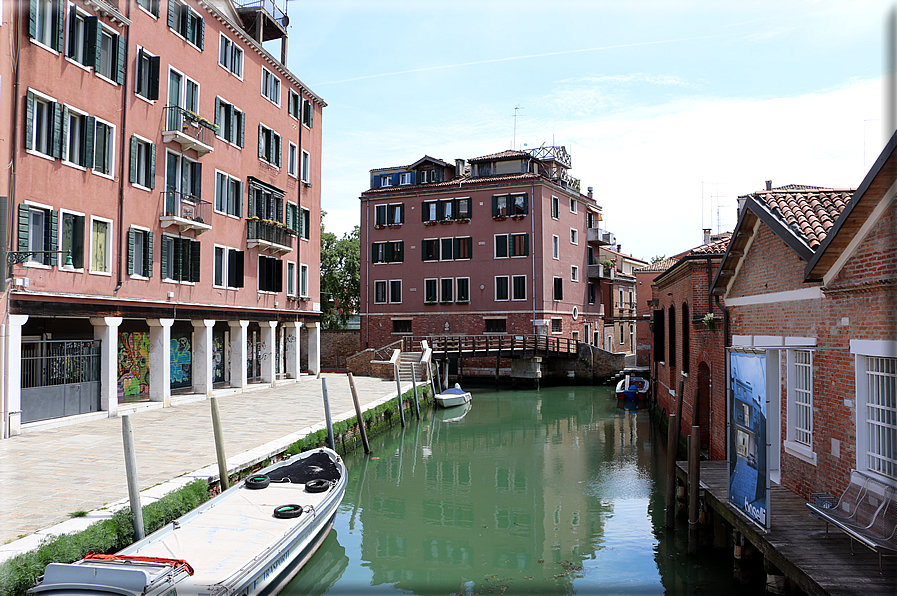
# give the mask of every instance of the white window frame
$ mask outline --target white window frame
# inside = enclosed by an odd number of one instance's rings
[[[277,161],[281,161],[282,164],[282,155],[277,155],[274,147],[265,146],[265,156],[259,156],[259,160],[267,164],[272,167],[279,168],[282,166],[277,165]],[[262,122],[260,125],[264,130],[270,132],[271,144],[273,145],[275,136],[281,140],[277,143],[279,151],[282,151],[282,145],[283,137],[273,128],[268,126]],[[262,139],[262,133],[265,131],[260,131],[258,142],[261,143]],[[281,159],[277,160],[279,156]]]
[[[144,146],[144,158],[150,153],[146,153],[149,147],[155,148],[155,143],[139,135],[134,134],[133,136],[137,139],[137,143]],[[129,184],[134,187],[145,191],[152,192],[154,189],[148,186],[143,185],[138,180]],[[150,174],[144,163],[144,168],[148,177],[150,175],[155,179],[155,168],[151,174]],[[139,161],[137,158],[138,166],[138,172],[140,166]]]
[[[32,136],[32,148],[26,149],[26,153],[54,161],[55,159],[53,155],[54,134],[54,114],[52,109],[48,109],[47,113],[48,120],[44,124],[46,136],[47,152],[35,148],[38,135],[38,118],[32,118],[32,130],[30,131]],[[28,88],[28,91],[32,93],[35,105],[31,109],[36,112],[36,104],[40,102],[50,108],[58,103],[56,99],[51,97],[32,88]]]
[[[286,261],[287,268],[286,279],[287,279],[286,290],[287,296],[293,297],[297,297],[298,291],[297,293],[296,266],[296,262],[292,261]]]
[[[116,147],[117,127],[113,124],[98,117],[95,118],[94,142],[94,148],[93,146],[94,155],[92,171],[95,175],[112,180],[115,180]],[[98,137],[98,129],[101,124],[110,127],[110,132],[108,146],[108,173],[100,172],[97,167],[98,161],[96,153],[99,147]]]
[[[218,64],[232,75],[242,81],[243,79],[244,56],[243,49],[235,42],[228,37],[222,32],[220,32],[219,39],[219,43]],[[223,48],[232,54],[225,59],[230,63],[234,60],[233,55],[234,51],[239,52],[239,73],[235,72],[231,65],[222,63],[222,52]]]
[[[85,18],[91,16],[73,3],[68,3],[66,7],[65,16],[66,23],[64,27],[64,50],[62,53],[68,62],[72,63],[85,70],[90,70],[89,66],[85,65],[83,60],[86,58],[87,41],[86,37],[87,33],[87,28]],[[70,56],[70,49],[72,42],[71,19],[73,6],[75,9],[76,15],[81,18],[82,25],[81,34],[81,49],[82,59],[80,59]]]
[[[439,302],[439,278],[424,278],[424,289],[423,296],[425,304],[434,304]],[[427,300],[427,283],[432,281],[435,285],[434,300],[430,301]]]
[[[450,277],[444,277],[439,279],[439,303],[454,303],[455,299],[454,293],[455,289],[455,282],[454,278]],[[450,288],[452,295],[450,298],[446,298],[443,290],[446,285]],[[445,282],[449,282],[448,284]]]
[[[84,125],[81,131],[81,135],[82,143],[87,133],[87,127],[89,114],[83,111],[66,104],[64,107],[63,115],[65,116],[65,110],[68,110],[69,123],[63,122],[63,126],[66,131],[66,138],[60,140],[64,145],[62,152],[61,162],[66,165],[83,171],[87,171],[87,167],[76,162],[71,161],[71,137],[73,130],[71,124],[71,117],[83,118]],[[85,148],[85,153],[88,149],[93,150],[93,148]]]
[[[242,184],[240,186],[241,195],[236,203],[239,213],[231,213],[228,209],[230,202],[230,190],[233,182],[242,182],[239,178],[231,175],[224,171],[215,169],[215,196],[213,199],[213,211],[231,218],[238,219],[242,219],[243,209]],[[223,176],[228,190],[228,196],[224,198],[225,210],[218,209],[218,182],[219,176]]]
[[[95,275],[112,276],[112,248],[114,244],[114,233],[113,220],[106,218],[95,216],[91,216],[89,226],[87,231],[89,235],[89,242],[88,261],[87,268],[89,273]],[[94,246],[94,240],[93,231],[95,222],[105,223],[107,227],[106,249],[105,259],[108,270],[105,271],[93,269],[95,247]]]
[[[569,208],[570,212],[574,214],[578,212],[578,203],[576,199],[570,197],[569,202]]]
[[[469,303],[471,298],[470,297],[470,277],[459,277],[455,279],[455,303]],[[464,300],[460,298],[459,287],[459,283],[463,280],[467,280],[467,296]]]
[[[511,275],[509,282],[509,296],[511,301],[523,301],[527,300],[528,291],[527,276],[525,275]],[[515,287],[514,280],[519,278],[523,278],[524,282],[524,295],[521,297],[515,297],[514,289]]]
[[[65,214],[83,218],[85,228],[86,228],[88,219],[85,213],[63,208],[59,208],[57,229],[58,235],[55,250],[60,251],[58,256],[57,265],[59,270],[65,271],[64,266],[67,256],[62,252],[64,227],[63,223]],[[74,269],[74,272],[84,273],[84,256],[82,253],[82,267]],[[82,239],[82,250],[86,250],[86,239]],[[137,228],[139,226],[130,226]],[[81,233],[86,233],[86,230]]]
[[[29,252],[34,252],[52,250],[58,249],[58,244],[54,246],[48,246],[46,240],[46,226],[50,225],[50,212],[54,211],[53,207],[28,200],[23,202],[29,207],[29,243],[27,248]],[[35,243],[36,236],[32,233],[31,216],[31,211],[39,211],[43,212],[44,222],[43,224],[44,228],[39,236],[39,243]],[[47,255],[41,253],[40,257],[44,262],[34,260],[34,255],[29,255],[29,260],[24,263],[29,267],[48,269],[52,267],[49,263],[49,259]],[[58,238],[54,240],[58,243]]]
[[[151,99],[138,90],[140,84],[139,75],[141,72],[141,66],[140,61],[141,55],[150,58],[157,58],[160,56],[151,53],[143,46],[138,45],[135,52],[136,62],[134,72],[134,95],[142,100],[154,106],[157,100]],[[161,88],[162,66],[160,60],[158,76],[160,78],[156,82],[157,94],[161,95]],[[148,76],[147,81],[147,86],[151,83]],[[149,91],[147,89],[142,91]]]
[[[301,163],[300,165],[301,181],[307,185],[310,185],[310,153],[302,149],[301,154]]]
[[[856,400],[855,406],[856,422],[856,469],[880,479],[889,485],[897,487],[897,463],[892,463],[886,454],[883,458],[883,466],[894,465],[894,475],[887,474],[887,470],[882,471],[870,466],[870,462],[868,444],[873,438],[874,427],[867,416],[870,408],[875,408],[874,400],[870,399],[870,385],[868,377],[870,363],[868,358],[877,358],[897,360],[897,340],[850,340],[850,350],[855,360],[855,378]],[[887,418],[879,415],[879,420]],[[897,461],[897,452],[893,458]]]
[[[42,8],[41,14],[45,17],[44,21],[45,25],[36,37],[30,38],[30,41],[51,52],[58,55],[59,53],[52,46],[53,40],[55,34],[54,27],[54,16],[56,13],[56,6],[58,2],[62,2],[64,0],[38,0],[36,4]],[[28,9],[28,5],[24,3],[24,9],[27,15]],[[65,44],[65,34],[63,42]]]
[[[552,235],[552,258],[555,260],[559,260],[559,236],[555,235]]]
[[[288,164],[288,175],[293,178],[297,178],[297,174],[298,146],[292,142],[288,142],[288,156],[287,160]]]
[[[510,300],[512,293],[512,289],[510,285],[511,281],[510,276],[506,275],[494,276],[494,282],[493,286],[494,292],[494,301],[499,302],[497,301],[505,302]],[[503,298],[498,298],[498,279],[503,278],[506,280],[507,293],[507,297]]]
[[[158,20],[159,15],[154,13],[150,10],[145,7],[141,4],[140,0],[138,0],[137,4],[138,8],[144,12],[153,19]],[[160,11],[161,0],[149,0],[149,5],[155,4],[157,12]]]
[[[389,175],[381,175],[380,178],[380,187],[388,187],[392,186],[392,174],[387,174]]]
[[[137,231],[143,234],[145,239],[147,234],[153,232],[148,228],[132,224],[129,227],[129,231],[132,229]],[[147,276],[142,274],[134,273],[129,276],[132,279],[145,280],[150,279],[151,276]],[[136,270],[138,260],[136,254],[134,257],[134,266]],[[141,259],[141,270],[143,266],[145,259]],[[144,244],[143,250],[146,251],[146,244]],[[60,243],[61,241],[61,230],[60,232]]]
[[[550,319],[550,333],[555,334],[559,334],[563,333],[563,322],[561,318],[554,317]],[[557,331],[554,330],[555,326],[555,321],[558,321],[560,329]]]
[[[309,277],[308,275],[309,269],[308,265],[299,263],[299,287],[300,299],[307,300],[309,299]]]
[[[203,23],[204,28],[204,19],[198,12],[194,10],[182,0],[172,0],[172,2],[179,5],[181,9],[185,9],[190,11],[194,17],[199,18]],[[170,30],[193,47],[198,51],[203,52],[202,48],[184,35],[176,28],[169,27]]]
[[[551,196],[550,203],[550,214],[551,218],[555,220],[559,220],[559,198],[555,196]]]
[[[289,87],[288,94],[288,100],[287,111],[289,116],[294,120],[299,121],[301,116],[302,105],[302,101],[298,93],[293,89]],[[293,114],[293,108],[295,104],[297,113]]]
[[[411,183],[411,173],[409,172],[403,172],[405,173],[400,173],[400,185],[410,185]]]
[[[571,228],[570,231],[570,243],[573,245],[577,245],[579,244],[578,239],[578,230],[575,228]]]
[[[813,383],[814,379],[813,360],[813,351],[808,349],[787,349],[786,357],[786,439],[783,443],[784,451],[814,466],[817,460],[813,442]],[[799,361],[804,356],[809,361],[805,363]]]
[[[389,304],[400,304],[402,301],[402,279],[394,279],[392,280],[388,280],[388,285],[387,289],[388,293],[388,300]],[[393,284],[399,283],[399,299],[397,300],[394,299],[393,290]]]
[[[110,51],[112,52],[111,61],[112,61],[110,77],[100,71],[100,64],[94,64],[93,69],[95,74],[102,79],[116,86],[119,84],[115,81],[116,71],[115,73],[116,66],[115,53],[118,47],[117,37],[122,37],[119,32],[107,26],[98,20],[97,27],[102,28],[102,32],[110,36],[111,40]],[[102,53],[101,49],[97,49],[98,54]],[[100,32],[97,33],[99,38]],[[126,62],[126,68],[128,66]]]
[[[374,280],[373,304],[388,304],[389,300],[389,280]],[[383,289],[382,294],[384,299],[379,301],[378,296],[378,287],[382,284]]]
[[[261,95],[279,108],[281,104],[281,79],[278,77],[271,71],[264,67],[262,67],[261,84]],[[273,84],[273,89],[268,89],[269,84]],[[270,92],[277,97],[272,97],[268,94]],[[269,81],[273,81],[273,83],[269,83]]]
[[[579,276],[578,274],[579,270],[578,266],[573,265],[572,267],[571,265],[571,281],[574,282],[579,282]]]

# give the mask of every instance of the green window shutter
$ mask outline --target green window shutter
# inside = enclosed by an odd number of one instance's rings
[[[154,100],[159,99],[160,75],[160,57],[149,57],[149,80],[147,94],[147,99]]]
[[[63,105],[58,103],[53,103],[53,126],[52,149],[52,156],[59,159],[62,155],[62,127]]]
[[[281,137],[278,135],[272,135],[274,139],[274,147],[275,151],[274,158],[274,162],[277,167],[281,167]]]
[[[134,254],[135,236],[136,232],[133,228],[129,228],[128,233],[128,242],[127,265],[127,272],[130,276],[134,274]]]
[[[84,217],[76,217],[74,223],[72,245],[72,250],[73,266],[78,269],[84,268]]]
[[[314,108],[313,104],[309,101],[309,125],[308,123],[309,128],[313,128],[314,122]]]
[[[101,25],[97,23],[95,28],[94,45],[93,65],[95,69],[99,67],[101,63],[102,45],[102,33],[103,29]]]
[[[169,28],[177,30],[177,11],[178,5],[172,0],[168,0],[167,5],[167,20]]]
[[[498,214],[498,197],[493,195],[492,200],[492,213],[493,217],[497,216]]]
[[[134,184],[137,180],[137,171],[138,167],[137,158],[138,140],[133,134],[130,141],[130,159],[129,182]]]
[[[151,5],[151,12],[154,16],[158,17],[160,12],[160,0],[152,0]]]
[[[183,247],[182,243],[183,239],[177,238],[172,238],[173,252],[170,261],[170,278],[180,281],[185,279],[183,272]]]
[[[21,252],[28,250],[29,241],[30,207],[24,204],[20,204],[18,207],[18,237],[17,250]]]
[[[154,190],[155,184],[155,177],[156,155],[156,149],[155,144],[150,143],[148,146],[150,157],[150,163],[148,175],[149,187]]]
[[[202,162],[193,162],[193,186],[192,193],[197,199],[201,199],[202,179]]]
[[[200,50],[204,50],[204,19],[198,16],[198,42],[197,44]]]
[[[231,251],[236,255],[234,259],[235,282],[234,287],[238,287],[240,288],[244,287],[244,251]]]
[[[170,279],[169,270],[169,265],[170,257],[169,252],[166,247],[170,246],[163,235],[163,240],[161,244],[161,275],[162,279]]]
[[[32,91],[28,90],[26,96],[26,112],[25,135],[25,149],[33,149],[33,124],[35,101],[35,97]]]
[[[99,64],[98,57],[98,17],[92,16],[85,17],[85,47],[84,54],[85,66],[94,67]]]
[[[237,190],[236,188],[237,195],[235,203],[235,211],[234,215],[238,217],[242,217],[242,191],[243,185],[242,181],[237,181]]]
[[[118,35],[116,36],[117,46],[116,53],[115,81],[119,84],[123,84],[127,49],[125,36]]]
[[[264,159],[264,154],[263,131],[263,126],[260,122],[258,129],[258,156],[260,159]]]
[[[454,238],[452,243],[453,257],[455,259],[457,259],[461,253],[460,243],[464,239],[458,238]]]
[[[191,272],[190,281],[195,282],[200,282],[201,264],[200,255],[201,257],[201,243],[197,241],[186,241],[190,243],[190,251]]]
[[[244,148],[244,137],[245,119],[245,115],[241,111],[239,118],[239,129],[238,140],[237,144],[240,148]],[[236,110],[234,110],[234,114],[236,114]]]
[[[30,0],[29,5],[29,37],[34,39],[37,35],[37,4],[38,0]]]
[[[67,106],[63,105],[62,108],[61,124],[60,139],[60,158],[67,157],[71,161],[70,153],[67,149],[68,141],[68,132],[70,112]]]
[[[525,234],[527,235],[524,235],[524,241],[523,254],[525,255],[529,255],[529,234]]]
[[[220,127],[216,135],[224,137],[224,124],[221,120],[220,116],[221,102],[220,98],[216,96],[215,101],[214,123]]]
[[[144,253],[144,262],[145,260],[144,275],[149,278],[152,277],[153,257],[153,232],[145,232]]]
[[[255,193],[253,187],[250,186],[248,196],[248,203],[247,216],[250,217],[255,214]]]
[[[69,27],[68,32],[69,46],[66,52],[66,56],[73,57],[75,44],[75,29],[77,13],[77,9],[73,4],[69,13]]]
[[[94,165],[94,140],[96,124],[96,119],[90,115],[87,119],[87,128],[85,132],[85,162],[84,166],[91,169]]]
[[[49,226],[46,226],[46,232],[44,242],[44,250],[49,251],[55,251],[57,248],[56,244],[58,236],[58,212],[54,210],[48,211],[50,219]],[[53,252],[50,252],[49,257],[49,262],[50,266],[57,266],[57,253]]]
[[[55,34],[52,45],[55,50],[62,53],[64,49],[65,29],[65,19],[66,5],[67,3],[61,0],[56,0],[54,8],[55,8]]]

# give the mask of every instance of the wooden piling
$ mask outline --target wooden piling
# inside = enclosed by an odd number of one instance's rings
[[[219,407],[216,396],[210,398],[211,413],[219,475],[220,488],[222,492],[229,488],[229,480],[224,446]]]
[[[349,383],[361,435],[365,453],[371,453],[371,451],[366,433],[365,424],[360,405],[359,400],[352,373],[347,373]]]
[[[669,415],[669,421],[667,441],[667,481],[665,522],[666,528],[673,528],[675,524],[676,492],[677,483],[676,474],[676,461],[678,438],[678,420],[675,414]]]
[[[688,554],[697,554],[699,541],[698,531],[700,472],[700,426],[692,426],[689,440],[688,505]]]
[[[328,443],[331,449],[335,451],[336,449],[331,414],[329,401],[329,397],[326,378],[321,377],[322,385],[322,390],[328,439]]]
[[[414,401],[416,417],[419,421],[420,417],[420,412],[416,379],[417,375],[416,369],[414,363],[411,363],[412,375],[412,382]]]
[[[126,471],[127,483],[130,502],[130,507],[133,515],[132,519],[134,532],[135,541],[142,540],[145,536],[144,525],[140,500],[135,448],[132,428],[129,415],[122,415],[122,430]]]
[[[398,402],[398,406],[400,417],[401,426],[405,428],[405,420],[401,386],[400,371],[398,364],[394,364],[394,371],[396,379],[397,389]]]

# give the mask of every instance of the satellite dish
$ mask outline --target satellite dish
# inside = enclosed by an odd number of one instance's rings
[[[285,28],[289,26],[289,17],[288,15],[284,15],[281,22],[282,22],[282,26]]]

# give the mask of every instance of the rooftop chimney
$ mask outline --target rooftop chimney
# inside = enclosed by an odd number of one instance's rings
[[[771,180],[767,180],[765,182],[767,192],[768,191],[772,189],[772,182]]]
[[[711,229],[709,228],[704,228],[703,231],[703,243],[708,245],[711,241]]]
[[[593,198],[593,187],[588,187],[587,191],[587,195],[590,199]]]
[[[466,163],[465,159],[455,159],[456,176],[460,177],[464,175],[466,167]]]

